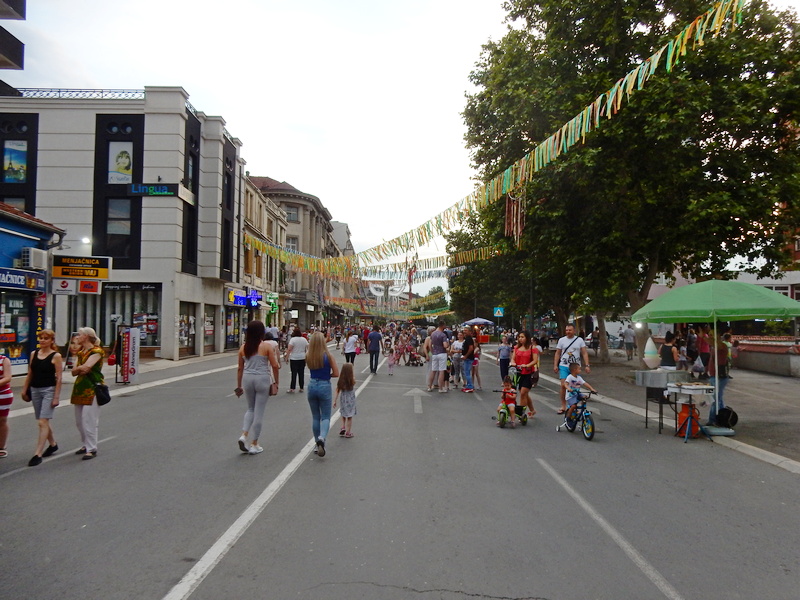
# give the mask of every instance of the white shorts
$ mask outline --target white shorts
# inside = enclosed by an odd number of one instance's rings
[[[436,354],[432,355],[431,362],[431,371],[443,371],[447,370],[447,356],[446,352],[441,354]]]

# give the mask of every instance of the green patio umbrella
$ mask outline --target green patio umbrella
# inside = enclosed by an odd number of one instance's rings
[[[761,286],[737,281],[709,280],[672,289],[650,302],[632,315],[631,319],[636,322],[690,323],[713,322],[715,344],[718,339],[717,321],[734,321],[760,318],[769,319],[786,319],[800,316],[800,302]],[[715,389],[715,401],[718,410],[718,393]],[[715,372],[719,373],[718,364],[715,364]],[[714,351],[714,360],[717,361],[717,353]]]
[[[737,281],[709,280],[672,289],[647,304],[631,317],[633,321],[674,323],[748,320],[757,318],[774,319],[790,318],[800,316],[800,302],[761,286]]]

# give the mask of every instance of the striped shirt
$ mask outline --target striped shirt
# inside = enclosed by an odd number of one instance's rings
[[[0,410],[7,409],[12,403],[14,397],[10,382],[0,387]],[[5,367],[6,361],[4,358],[0,358],[0,377],[5,376]]]

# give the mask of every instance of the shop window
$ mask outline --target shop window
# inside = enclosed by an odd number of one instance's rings
[[[29,353],[37,332],[31,328],[36,326],[31,320],[31,311],[33,298],[33,294],[9,292],[2,291],[0,295],[0,354],[9,357],[13,367],[21,366],[23,370],[28,363]]]
[[[196,326],[196,304],[185,302],[179,302],[179,308],[178,329],[179,355],[184,356],[195,354]]]
[[[216,337],[216,316],[219,306],[209,305],[205,305],[204,326],[204,353],[212,352],[216,350],[216,345],[215,341]]]

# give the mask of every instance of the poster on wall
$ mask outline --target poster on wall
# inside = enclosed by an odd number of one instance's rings
[[[108,184],[128,184],[132,183],[132,175],[133,163],[132,159],[133,149],[133,142],[109,142]]]
[[[26,183],[27,179],[27,141],[17,140],[7,140],[4,142],[3,177],[4,183]]]

